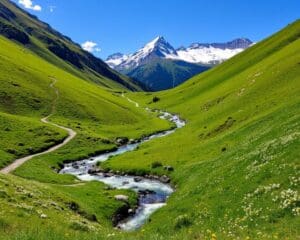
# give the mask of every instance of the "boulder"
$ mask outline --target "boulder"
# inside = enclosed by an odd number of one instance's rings
[[[115,200],[127,202],[129,198],[128,196],[119,194],[120,195],[116,195],[114,196]]]
[[[99,169],[93,168],[88,170],[88,174],[92,174],[91,175],[99,173]]]
[[[137,182],[141,182],[142,181],[142,177],[136,176],[138,177],[134,177],[134,181]]]
[[[169,183],[170,182],[170,178],[165,175],[162,176],[158,179],[163,183]]]
[[[129,215],[133,215],[134,214],[134,210],[130,208],[129,210],[128,208],[128,213]]]
[[[117,138],[116,139],[116,144],[119,145],[126,145],[124,144],[128,143],[129,139],[126,137],[119,137]]]
[[[137,192],[141,195],[154,194],[155,192],[155,191],[147,189],[145,190],[140,190]]]
[[[111,177],[115,175],[112,173],[103,173],[103,176],[106,177]]]

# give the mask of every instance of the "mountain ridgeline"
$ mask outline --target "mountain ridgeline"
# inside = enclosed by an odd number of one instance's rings
[[[129,55],[125,55],[120,53],[113,54],[106,59],[107,64],[118,71],[144,84],[147,90],[154,91],[163,90],[177,86],[193,76],[207,70],[211,67],[224,61],[247,48],[253,44],[249,39],[243,38],[236,39],[232,41],[224,43],[192,43],[188,48],[182,47],[176,49],[164,39],[166,38],[159,36],[134,53]]]
[[[13,3],[7,0],[0,0],[0,34],[10,39],[15,41],[36,53],[36,54],[57,66],[84,79],[88,80],[109,88],[117,87],[130,89],[131,90],[141,90],[140,86],[135,82],[108,67],[106,63],[84,50],[79,45],[75,43],[68,37],[60,33],[47,24],[39,20],[34,16],[26,12]]]

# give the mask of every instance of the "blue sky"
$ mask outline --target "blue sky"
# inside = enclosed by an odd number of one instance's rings
[[[117,52],[131,53],[160,34],[175,47],[187,46],[194,42],[223,42],[239,37],[247,37],[254,41],[258,41],[277,31],[296,19],[300,17],[300,0],[205,0],[89,0],[13,0],[19,5],[49,24],[78,43],[89,41],[96,43],[96,46],[89,45],[95,55],[104,59],[110,54]]]

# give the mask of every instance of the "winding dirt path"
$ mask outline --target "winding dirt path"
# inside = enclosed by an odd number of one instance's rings
[[[140,104],[132,100],[126,96],[125,95],[123,92],[121,96],[125,98],[130,102],[134,104],[137,108],[141,106],[138,105]]]
[[[42,123],[50,124],[56,127],[64,130],[68,132],[68,137],[64,139],[62,143],[55,145],[44,151],[39,153],[34,154],[18,159],[17,159],[12,163],[1,170],[0,169],[0,173],[4,174],[8,174],[10,173],[23,164],[27,161],[37,156],[40,156],[54,151],[60,148],[65,145],[69,142],[75,137],[77,133],[73,130],[69,128],[50,122],[48,119],[50,117],[54,114],[56,108],[56,104],[59,98],[59,93],[58,89],[54,87],[54,86],[57,81],[55,78],[50,78],[52,79],[52,83],[50,85],[50,89],[51,87],[54,91],[56,95],[55,99],[53,100],[51,112],[49,115],[41,119]]]

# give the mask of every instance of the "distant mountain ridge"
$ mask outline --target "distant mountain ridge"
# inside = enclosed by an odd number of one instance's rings
[[[244,49],[249,47],[249,46],[253,44],[254,43],[250,40],[246,38],[238,38],[231,41],[224,43],[194,43],[189,46],[189,48],[209,47],[211,47],[223,49],[235,49],[240,48]]]
[[[118,70],[128,69],[130,68],[139,66],[145,63],[150,59],[156,57],[169,59],[173,59],[196,63],[205,64],[216,64],[216,62],[221,62],[244,50],[253,44],[253,42],[246,38],[238,38],[228,42],[224,43],[193,43],[188,47],[181,47],[176,49],[161,36],[158,36],[136,52],[132,54],[127,55],[120,53],[116,53],[111,55],[107,57],[106,62],[109,66]],[[216,55],[212,62],[206,60],[209,53]],[[182,52],[186,52],[191,58],[186,58]],[[196,50],[203,50],[196,54],[192,52]]]
[[[120,53],[116,53],[111,55],[106,59],[106,63],[111,67],[120,72],[128,76],[133,78],[147,86],[149,90],[155,91],[162,90],[173,87],[183,82],[196,74],[206,70],[212,66],[220,63],[241,52],[253,44],[253,42],[246,38],[238,38],[225,43],[194,43],[187,47],[181,47],[176,49],[162,36],[158,36],[134,53],[127,55]],[[181,63],[185,61],[185,65]],[[180,66],[176,65],[180,62]],[[150,81],[158,81],[155,83]]]

